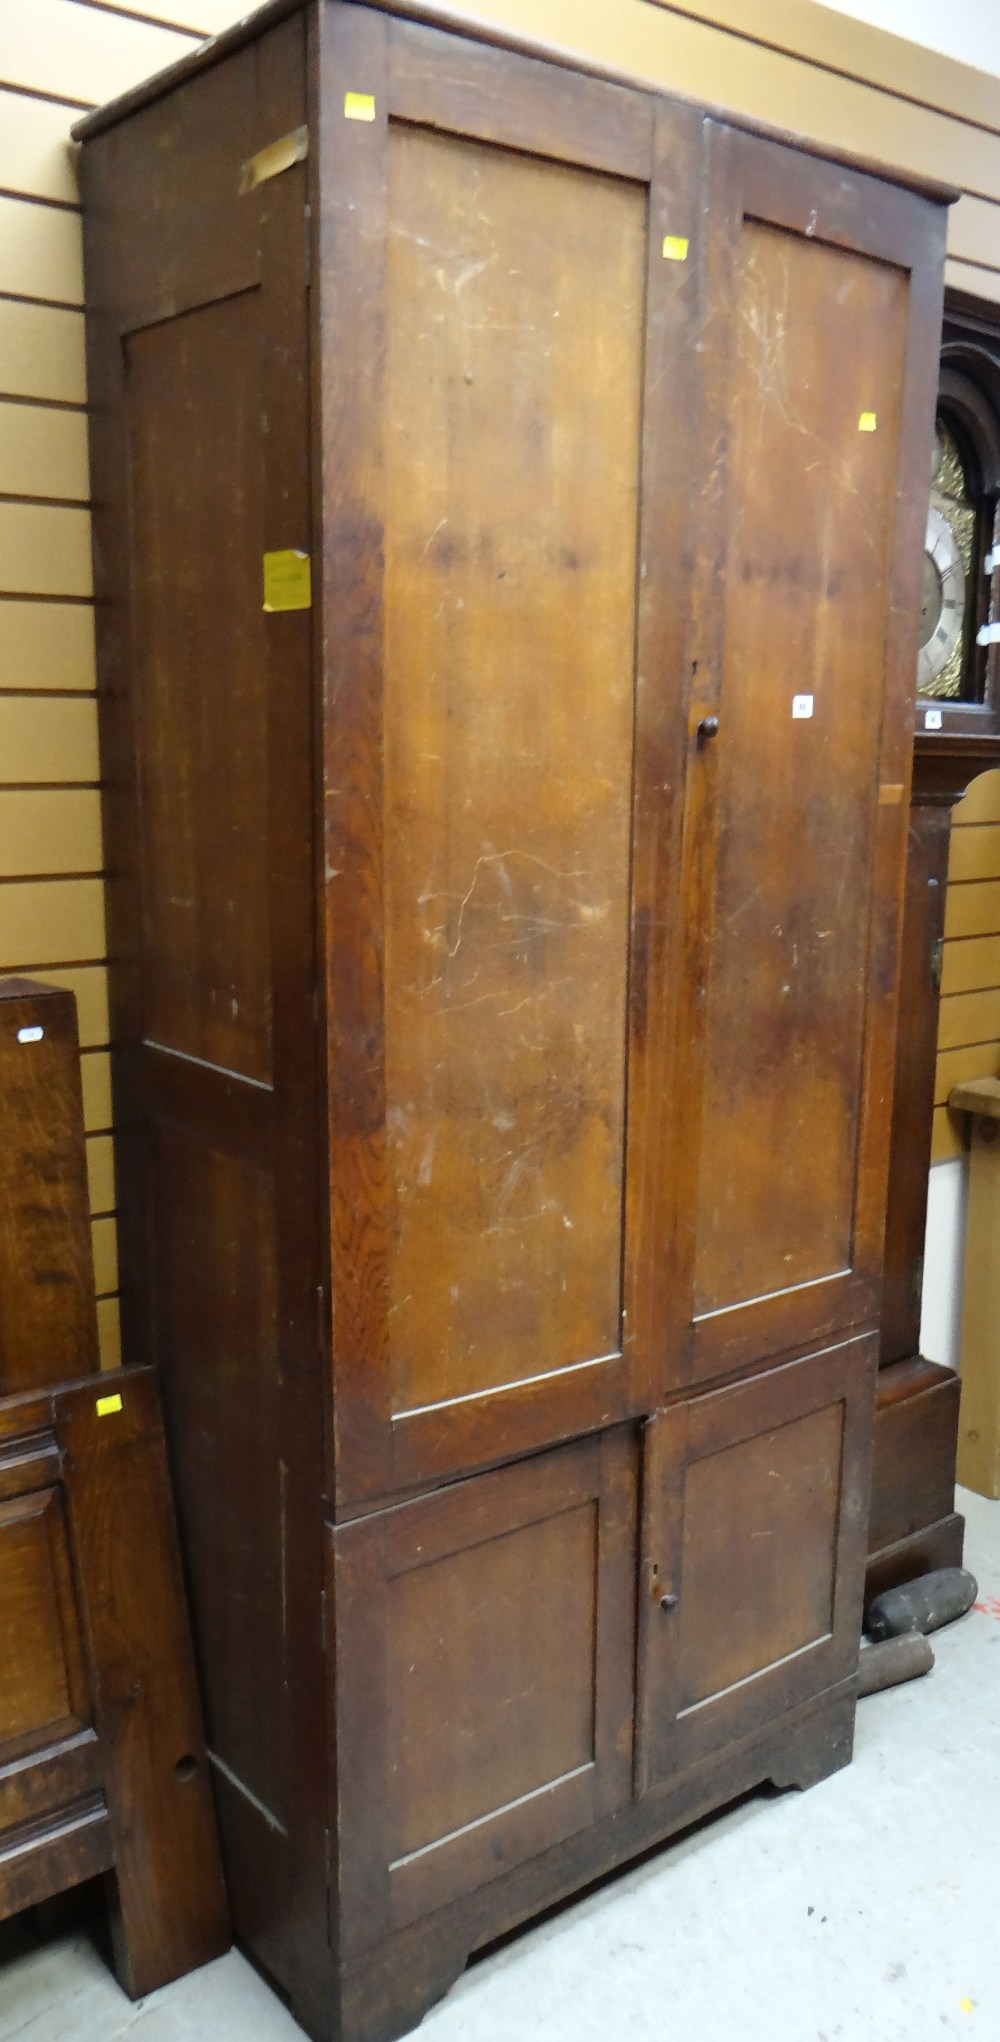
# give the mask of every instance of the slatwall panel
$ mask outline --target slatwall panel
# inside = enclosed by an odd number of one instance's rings
[[[73,987],[80,1006],[103,1354],[111,1362],[118,1352],[112,1143],[107,1123],[107,989],[104,974],[84,405],[81,244],[72,154],[66,139],[75,111],[122,91],[245,12],[240,0],[116,0],[114,7],[85,0],[0,0],[0,969],[26,969]],[[465,15],[735,112],[963,186],[964,197],[951,216],[949,281],[1000,302],[1000,82],[804,0],[466,0]],[[993,818],[961,819],[956,830],[940,1067],[942,1084],[961,1058],[996,1049],[1000,976],[1000,812]],[[937,1114],[936,1154],[954,1153],[955,1136],[943,1107]]]
[[[806,0],[463,0],[421,0],[421,13],[460,14],[516,35],[532,35],[555,50],[581,52],[619,73],[676,91],[730,112],[751,116],[833,148],[839,147],[959,186],[965,195],[953,212],[949,232],[949,282],[1000,302],[1000,81]]]
[[[954,811],[950,855],[936,1077],[933,1161],[946,1160],[962,1153],[968,1116],[950,1114],[945,1101],[957,1082],[1000,1073],[1000,768],[978,778]]]
[[[198,35],[224,26],[243,10],[231,0],[142,2],[143,20],[80,0],[29,0],[21,6],[0,4],[0,971],[21,970],[74,991],[80,1024],[84,1107],[102,1360],[107,1367],[120,1358],[114,1164],[111,1131],[108,996],[105,947],[88,501],[81,241],[74,159],[67,132],[79,109],[124,89],[189,49]]]

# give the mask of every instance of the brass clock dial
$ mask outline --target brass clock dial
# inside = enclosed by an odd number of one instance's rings
[[[951,525],[940,510],[933,506],[929,509],[925,546],[920,648],[917,673],[918,691],[926,693],[948,663],[961,638],[965,609],[965,572]]]
[[[931,484],[925,547],[921,630],[916,679],[918,696],[959,702],[969,666],[967,632],[974,627],[967,598],[977,549],[977,511],[959,444],[946,418],[939,414],[931,451]]]

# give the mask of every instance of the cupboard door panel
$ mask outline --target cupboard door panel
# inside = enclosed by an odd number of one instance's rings
[[[80,1729],[89,1718],[89,1698],[60,1492],[52,1487],[0,1504],[0,1666],[0,1763]]]
[[[337,399],[329,413],[331,539],[327,549],[327,881],[338,1507],[606,1425],[633,1409],[632,1363],[640,1292],[626,1229],[626,1066],[661,1112],[660,1063],[634,1055],[637,1035],[655,1032],[666,959],[665,801],[667,701],[678,710],[683,517],[665,518],[666,470],[686,482],[692,273],[662,259],[664,231],[687,233],[700,124],[620,88],[558,74],[529,60],[347,10],[332,17],[332,105],[363,75],[373,91],[375,120],[331,124],[325,175],[352,203],[331,212],[324,254]],[[639,499],[646,463],[658,481],[652,513]],[[652,1195],[637,1165],[630,1210]],[[633,798],[645,833],[633,867]],[[652,447],[649,426],[681,421]],[[643,952],[630,986],[630,942]]]
[[[646,1429],[641,1579],[639,1784],[643,1788],[850,1675],[858,1659],[866,1536],[876,1342],[865,1337],[659,1414]]]
[[[389,126],[385,651],[386,1127],[394,1223],[388,1295],[393,1411],[403,1412],[610,1354],[619,1344],[638,419],[645,253],[645,195],[640,185],[424,129]]]
[[[693,1201],[694,1226],[679,1218],[678,1289],[690,1312],[683,1364],[669,1378],[703,1379],[875,1316],[884,1194],[898,907],[903,868],[916,609],[912,602],[911,498],[926,486],[921,424],[931,405],[925,362],[914,368],[912,326],[930,318],[928,216],[917,200],[859,176],[795,159],[773,143],[717,132],[713,168],[717,223],[705,254],[716,344],[707,368],[700,557],[713,583],[702,582],[691,729],[709,712],[718,718],[718,736],[694,741],[685,876],[694,943],[680,1041],[682,1193]]]
[[[352,1692],[337,1696],[340,1776],[339,1823],[345,1847],[359,1854],[361,1902],[347,1907],[344,1943],[354,1948],[423,1915],[580,1829],[627,1798],[630,1792],[635,1538],[635,1447],[630,1433],[619,1431],[488,1474],[335,1531],[331,1542],[340,1656],[353,1669]]]

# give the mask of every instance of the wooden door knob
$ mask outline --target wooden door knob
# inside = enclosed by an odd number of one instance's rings
[[[660,1609],[667,1613],[677,1605],[679,1599],[677,1594],[668,1592],[664,1594],[660,1597]]]

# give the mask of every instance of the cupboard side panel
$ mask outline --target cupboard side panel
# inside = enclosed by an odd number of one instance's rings
[[[118,1150],[126,1231],[123,1255],[126,1353],[159,1359],[172,1449],[240,1935],[312,2020],[328,1962],[321,1790],[323,1702],[321,1634],[323,1373],[317,1362],[319,1220],[315,978],[311,619],[307,611],[263,615],[262,553],[310,546],[309,375],[306,280],[307,170],[301,163],[247,192],[243,164],[305,119],[305,17],[299,14],[86,145],[98,633],[109,901]]]
[[[267,887],[266,639],[260,592],[262,539],[261,351],[263,310],[259,290],[196,309],[132,335],[126,342],[138,693],[142,734],[139,796],[143,927],[143,1033],[155,1044],[263,1082],[271,1082],[271,979]]]

